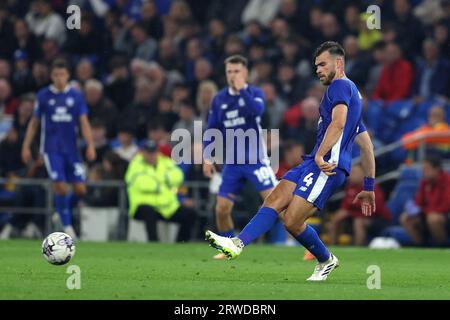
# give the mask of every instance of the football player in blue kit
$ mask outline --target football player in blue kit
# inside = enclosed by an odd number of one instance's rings
[[[215,210],[217,228],[221,236],[228,237],[234,237],[234,226],[231,214],[236,195],[240,192],[247,181],[252,183],[264,200],[278,183],[271,167],[267,154],[265,143],[262,138],[261,117],[265,108],[265,101],[262,89],[247,83],[248,74],[247,59],[240,55],[229,56],[225,61],[226,75],[228,86],[221,90],[214,98],[209,112],[207,129],[218,129],[224,138],[226,147],[221,150],[227,153],[222,172],[222,180],[218,192]],[[256,144],[247,143],[243,146],[239,146],[236,139],[227,139],[226,132],[231,130],[243,133],[253,131],[258,139]],[[211,178],[215,170],[213,160],[206,155],[203,167],[204,175]],[[224,254],[220,253],[214,257],[219,260],[226,258]],[[205,151],[212,142],[205,139],[204,144]],[[229,153],[233,149],[235,153]],[[232,143],[234,147],[230,148]]]
[[[351,169],[352,157],[352,147],[355,141],[361,150],[361,164],[365,174],[363,190],[355,197],[354,202],[360,201],[362,213],[368,216],[375,211],[374,183],[375,179],[375,162],[372,142],[361,120],[362,109],[361,104],[362,97],[354,83],[345,76],[345,52],[339,43],[329,41],[320,45],[314,54],[316,72],[320,80],[327,88],[321,101],[316,145],[309,155],[304,156],[304,162],[286,173],[281,181],[265,200],[261,208],[237,237],[231,238],[222,237],[210,231],[206,231],[206,238],[210,244],[231,259],[240,255],[244,247],[259,236],[269,230],[277,220],[280,214],[286,228],[292,236],[315,256],[318,261],[313,273],[307,280],[312,281],[324,281],[339,264],[338,258],[329,252],[314,229],[304,222],[318,209],[322,210],[330,196],[344,183]]]
[[[40,90],[37,94],[33,116],[29,123],[22,148],[22,158],[25,163],[32,161],[30,146],[38,129],[41,125],[40,148],[40,153],[44,160],[48,174],[53,182],[53,189],[55,194],[54,201],[55,208],[58,213],[65,232],[71,236],[76,237],[72,222],[71,212],[78,199],[86,193],[84,165],[77,146],[78,126],[87,144],[86,159],[91,162],[97,157],[92,137],[91,130],[87,115],[88,110],[82,93],[69,85],[70,72],[67,62],[63,59],[57,58],[51,66],[51,76],[52,84]],[[69,193],[68,183],[73,184],[73,194]]]

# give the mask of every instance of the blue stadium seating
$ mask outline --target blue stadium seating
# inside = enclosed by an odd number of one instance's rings
[[[421,175],[421,171],[419,168],[411,167],[406,167],[402,169],[399,177],[398,182],[387,204],[391,212],[393,224],[399,224],[399,217],[403,211],[406,202],[414,197],[416,191],[418,187]]]

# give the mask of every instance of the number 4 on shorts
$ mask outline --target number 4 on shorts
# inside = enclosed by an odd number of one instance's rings
[[[312,172],[305,176],[305,179],[304,177],[303,182],[305,182],[305,186],[301,186],[299,189],[302,191],[306,191],[309,186],[313,183],[313,174]]]

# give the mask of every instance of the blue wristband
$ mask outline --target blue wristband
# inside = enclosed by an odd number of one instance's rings
[[[376,178],[368,177],[364,177],[363,188],[364,191],[374,191],[375,179]]]

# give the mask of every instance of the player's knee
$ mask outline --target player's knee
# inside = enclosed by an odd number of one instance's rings
[[[304,222],[298,221],[298,219],[294,219],[289,217],[290,216],[285,216],[285,218],[283,221],[285,227],[288,232],[294,236],[300,234],[304,229]]]
[[[265,207],[271,208],[278,212],[279,213],[284,210],[286,206],[285,202],[287,202],[282,198],[284,197],[278,197],[273,193],[271,193],[264,201],[262,206]]]
[[[61,182],[58,182],[54,184],[53,189],[55,194],[60,195],[67,195],[68,193],[68,188],[66,184]]]
[[[228,217],[231,213],[232,209],[232,205],[230,205],[226,203],[218,203],[217,202],[215,212],[216,210],[216,215],[219,217]]]
[[[84,196],[86,194],[87,190],[85,185],[83,184],[77,184],[73,186],[73,190],[76,195],[79,196]]]

